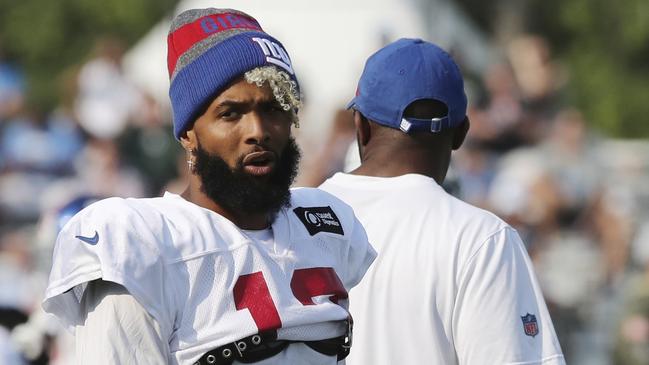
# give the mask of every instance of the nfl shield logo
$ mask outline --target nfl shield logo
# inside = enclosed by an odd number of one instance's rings
[[[526,315],[521,317],[523,323],[524,329],[525,334],[529,336],[534,337],[538,334],[538,327],[536,317],[535,315],[527,313]]]

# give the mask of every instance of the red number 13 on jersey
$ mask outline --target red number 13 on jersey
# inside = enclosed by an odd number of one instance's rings
[[[281,321],[262,272],[253,273],[240,276],[235,284],[233,291],[235,303],[237,310],[248,309],[260,332],[281,327]],[[330,295],[330,300],[335,303],[340,299],[348,298],[348,294],[333,268],[321,267],[317,268],[299,269],[294,271],[291,280],[291,289],[295,297],[304,305],[314,305],[313,297],[325,295]]]

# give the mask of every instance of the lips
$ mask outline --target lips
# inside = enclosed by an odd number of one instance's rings
[[[262,176],[270,174],[275,164],[276,158],[275,153],[268,151],[258,151],[247,154],[243,159],[243,168],[245,172],[255,176]]]

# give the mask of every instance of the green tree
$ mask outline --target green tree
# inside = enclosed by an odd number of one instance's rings
[[[103,36],[112,35],[124,41],[126,45],[132,44],[142,36],[158,21],[166,15],[170,16],[177,0],[108,0],[104,1],[86,0],[20,0],[0,0],[0,44],[6,55],[21,67],[27,76],[29,100],[38,108],[46,110],[57,104],[59,88],[57,84],[59,76],[63,70],[83,62],[89,55],[95,40]]]
[[[486,32],[495,34],[502,23],[503,13],[512,7],[519,21],[519,31],[535,33],[548,38],[554,53],[569,70],[568,101],[581,108],[594,126],[611,136],[632,138],[649,137],[649,124],[646,117],[649,113],[649,36],[649,0],[622,0],[618,1],[598,0],[499,0],[495,2],[486,2],[475,0],[457,0]]]

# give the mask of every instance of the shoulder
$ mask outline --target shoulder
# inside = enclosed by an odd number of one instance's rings
[[[68,221],[59,232],[57,239],[55,254],[68,256],[74,252],[99,256],[99,252],[115,252],[111,257],[111,261],[121,261],[121,256],[115,253],[125,253],[157,255],[164,251],[163,246],[167,240],[161,233],[166,231],[164,227],[165,223],[161,216],[160,210],[156,208],[155,199],[109,198],[94,203],[83,209]],[[70,247],[78,247],[83,247],[70,252]]]
[[[505,228],[511,228],[509,224],[495,214],[485,209],[477,207],[449,194],[445,194],[446,196],[445,200],[448,207],[448,211],[451,216],[451,219],[457,222],[462,228],[471,227],[482,230],[486,233],[493,233],[501,230]]]
[[[318,241],[318,245],[300,245],[304,247],[317,247],[323,251],[308,251],[309,260],[315,259],[321,266],[327,256],[336,257],[338,262],[332,265],[341,279],[343,284],[348,290],[358,284],[376,257],[376,252],[370,244],[364,228],[355,215],[351,207],[331,194],[316,188],[298,188],[292,190],[291,205],[287,213],[293,232],[298,232],[302,239]]]
[[[444,212],[442,215],[445,229],[440,230],[443,239],[452,242],[457,242],[453,246],[464,260],[462,261],[468,262],[480,251],[487,249],[497,242],[515,246],[522,243],[515,229],[502,219],[493,213],[484,209],[469,204],[457,198],[447,194],[442,209]]]
[[[302,205],[327,204],[334,205],[343,209],[351,209],[347,204],[332,194],[319,188],[300,187],[291,189],[291,206]]]
[[[163,315],[162,303],[163,287],[161,280],[164,270],[164,247],[166,239],[160,235],[162,222],[157,218],[159,214],[155,208],[149,205],[149,199],[134,199],[108,198],[90,205],[73,217],[60,231],[54,249],[48,287],[46,291],[44,306],[46,310],[62,318],[67,325],[76,325],[81,318],[78,305],[87,283],[100,279],[120,284],[157,318],[167,320]]]
[[[317,188],[295,188],[291,190],[291,203],[289,209],[291,214],[298,218],[312,235],[318,232],[325,232],[336,233],[343,235],[352,229],[356,224],[356,218],[351,207],[333,195]]]
[[[73,217],[63,228],[64,229],[72,225],[78,224],[82,222],[94,222],[97,224],[106,224],[124,222],[136,223],[140,221],[150,220],[160,214],[155,207],[155,202],[158,198],[148,199],[122,198],[114,197],[97,201],[82,210]]]

